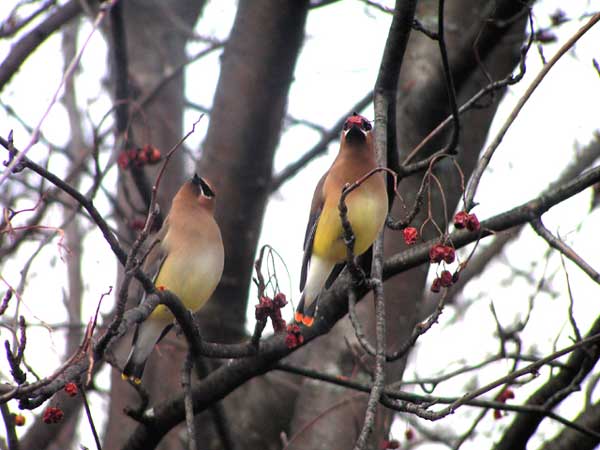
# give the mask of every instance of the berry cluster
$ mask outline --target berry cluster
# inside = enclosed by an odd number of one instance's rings
[[[436,244],[430,248],[429,255],[431,264],[445,262],[446,264],[450,264],[455,261],[456,254],[453,247],[441,244]],[[452,273],[447,270],[443,270],[439,276],[434,279],[430,289],[433,293],[439,293],[442,287],[446,288],[458,281],[458,272]]]
[[[156,148],[148,144],[144,146],[145,147],[126,150],[121,152],[117,160],[119,166],[123,171],[133,165],[136,167],[141,167],[145,165],[152,165],[158,163],[161,159],[161,152]]]
[[[448,264],[451,264],[455,259],[455,250],[453,247],[441,244],[435,244],[430,248],[429,253],[430,262],[433,264],[436,263],[440,263],[443,261]]]
[[[266,296],[262,296],[259,301],[259,304],[255,306],[255,319],[260,322],[267,320],[267,317],[271,319],[275,333],[279,333],[285,331],[286,327],[286,323],[281,314],[281,309],[287,304],[286,295],[280,292],[275,295],[273,299]]]
[[[480,228],[480,222],[475,214],[470,214],[465,211],[460,211],[455,215],[454,220],[454,224],[457,229],[463,229],[465,228],[470,231],[478,231]]]
[[[287,326],[287,334],[285,340],[286,345],[290,350],[300,345],[304,342],[304,338],[301,333],[300,327],[296,324],[291,324]]]
[[[439,276],[435,278],[431,286],[430,290],[435,293],[439,293],[442,287],[447,288],[458,281],[459,275],[458,271],[453,274],[447,270],[444,270]]]
[[[43,414],[43,419],[44,423],[48,424],[52,424],[59,423],[63,419],[64,413],[60,408],[56,407],[47,407]]]

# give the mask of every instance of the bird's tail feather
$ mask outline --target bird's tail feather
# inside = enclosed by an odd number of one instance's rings
[[[123,380],[130,380],[137,384],[141,384],[141,379],[147,360],[156,344],[166,333],[171,328],[170,324],[165,327],[166,324],[151,320],[149,320],[138,325],[133,336],[132,347],[122,373]]]
[[[136,361],[134,352],[134,348],[132,350],[121,375],[124,380],[132,380],[136,384],[140,384],[144,369],[145,368],[146,360],[140,361]]]

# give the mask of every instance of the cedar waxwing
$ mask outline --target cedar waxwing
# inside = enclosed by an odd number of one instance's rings
[[[224,250],[220,230],[214,218],[215,194],[207,182],[197,175],[190,179],[179,190],[173,199],[170,211],[157,236],[159,243],[155,245],[148,255],[143,267],[144,272],[153,278],[157,288],[171,290],[189,310],[196,311],[203,306],[212,294],[220,280],[224,264]],[[159,305],[144,322],[138,324],[134,334],[132,348],[122,375],[123,379],[130,379],[136,383],[140,383],[145,364],[155,345],[171,328],[174,317],[165,305]]]
[[[342,225],[338,207],[342,190],[346,184],[355,182],[377,166],[372,125],[363,117],[355,113],[346,120],[342,131],[340,150],[330,169],[325,173],[317,185],[313,197],[305,236],[300,285],[301,297],[295,316],[296,322],[301,322],[308,326],[312,325],[317,308],[317,300],[323,288],[329,288],[346,265],[347,248],[344,242]],[[346,197],[347,215],[355,236],[354,253],[357,257],[366,252],[372,245],[384,224],[388,213],[388,199],[383,174],[375,173]]]

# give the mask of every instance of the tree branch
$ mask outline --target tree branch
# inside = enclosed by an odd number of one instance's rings
[[[561,57],[590,29],[600,20],[600,13],[596,14],[567,41],[557,52],[548,63],[545,64],[523,95],[519,100],[506,121],[498,133],[484,152],[480,160],[473,173],[465,195],[465,210],[469,211],[475,206],[474,197],[481,178],[493,155],[508,130],[525,104],[550,70]]]
[[[0,91],[4,88],[23,63],[33,51],[51,35],[63,25],[78,15],[82,10],[81,4],[79,0],[70,0],[58,9],[57,9],[42,22],[12,46],[9,53],[0,66]]]

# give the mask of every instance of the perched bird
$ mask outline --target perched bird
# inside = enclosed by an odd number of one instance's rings
[[[368,120],[355,113],[346,120],[342,131],[340,150],[330,169],[324,174],[317,185],[314,193],[304,241],[304,252],[300,282],[301,298],[295,316],[296,322],[301,322],[308,326],[312,325],[316,311],[318,298],[323,288],[328,289],[345,266],[347,251],[343,236],[343,230],[338,207],[342,190],[346,184],[355,182],[377,166],[372,126]],[[388,212],[388,200],[385,181],[382,174],[375,173],[346,197],[347,215],[355,237],[354,252],[356,256],[365,253],[372,245],[383,226]]]
[[[150,275],[158,289],[167,289],[177,295],[188,309],[196,311],[202,307],[212,294],[220,280],[224,264],[224,250],[220,230],[214,218],[215,194],[209,184],[197,175],[183,185],[173,199],[170,211],[157,236],[158,242],[149,253],[143,267],[144,272]],[[132,348],[121,377],[140,383],[145,364],[155,345],[171,328],[174,317],[165,305],[159,305],[146,320],[138,325],[134,334]]]

